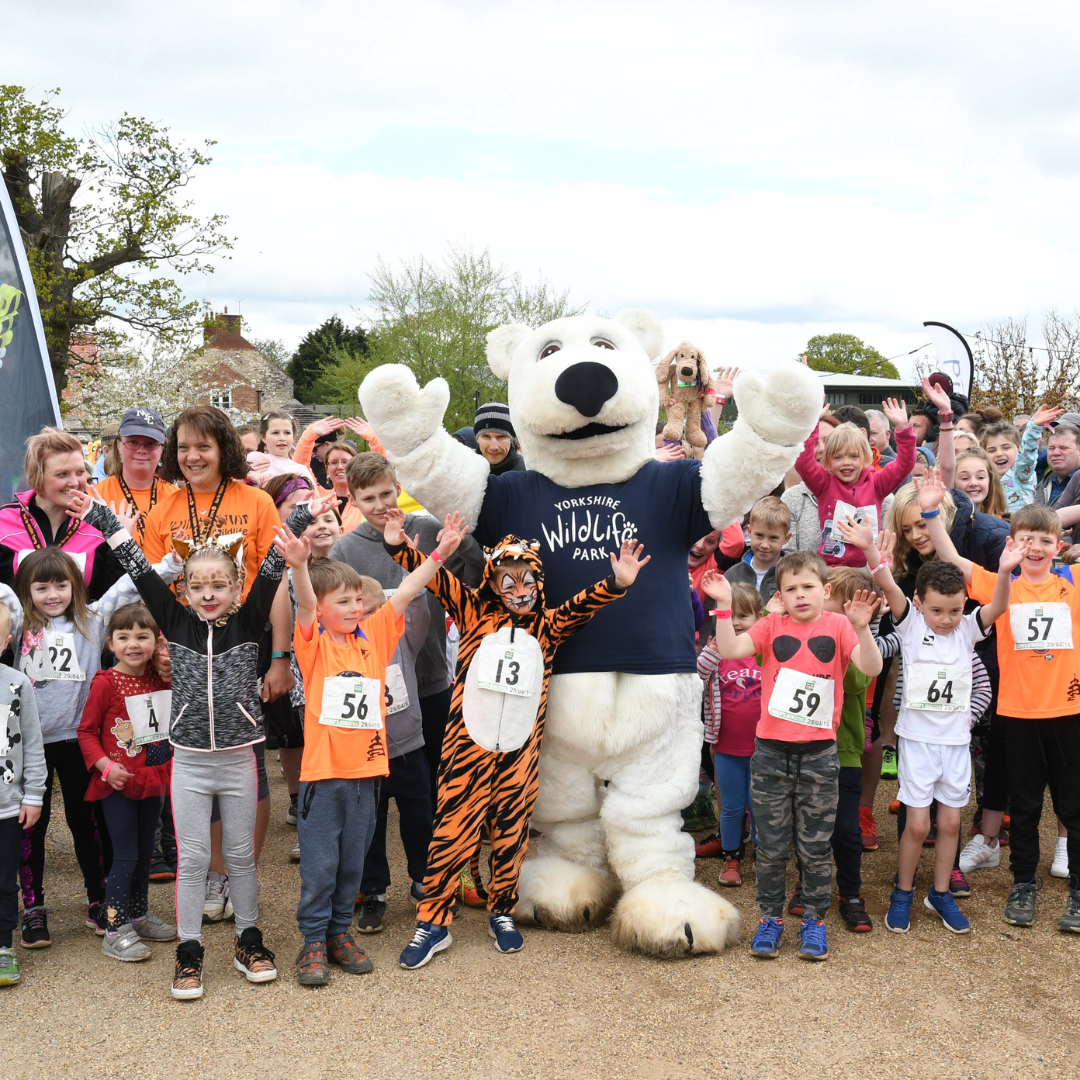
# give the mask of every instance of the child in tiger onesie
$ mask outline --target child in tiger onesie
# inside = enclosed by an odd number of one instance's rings
[[[537,552],[540,543],[508,535],[494,549],[487,549],[484,577],[475,593],[442,567],[428,585],[460,630],[458,664],[439,770],[436,814],[416,932],[398,961],[405,969],[419,968],[453,942],[449,930],[458,875],[474,851],[486,822],[491,840],[491,879],[488,890],[489,931],[499,952],[517,952],[525,943],[513,919],[518,897],[518,880],[527,845],[529,821],[537,795],[537,761],[544,728],[548,686],[556,647],[584,627],[600,608],[622,596],[647,561],[642,545],[626,540],[617,557],[611,555],[612,575],[553,609],[543,607],[543,567]],[[384,548],[409,572],[425,559],[404,534],[402,512],[388,512]]]

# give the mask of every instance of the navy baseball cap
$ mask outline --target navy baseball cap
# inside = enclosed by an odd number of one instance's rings
[[[122,437],[129,436],[137,436],[149,438],[163,444],[166,440],[166,428],[161,414],[155,409],[143,407],[133,407],[125,411],[117,434]]]

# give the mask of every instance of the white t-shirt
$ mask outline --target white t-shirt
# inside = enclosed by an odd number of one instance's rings
[[[971,715],[972,657],[974,643],[987,637],[978,621],[978,611],[964,615],[956,629],[948,635],[938,635],[931,630],[922,614],[909,602],[905,618],[895,627],[900,639],[904,668],[904,698],[898,713],[896,734],[905,738],[930,743],[967,746],[970,740]]]

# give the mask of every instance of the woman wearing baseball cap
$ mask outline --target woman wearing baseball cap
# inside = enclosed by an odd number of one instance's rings
[[[166,437],[166,428],[160,413],[152,408],[134,407],[125,411],[116,437],[109,451],[109,476],[95,485],[98,492],[104,501],[117,507],[125,500],[130,507],[141,510],[133,537],[141,549],[145,535],[145,518],[160,499],[178,490],[175,486],[157,478],[156,474]]]

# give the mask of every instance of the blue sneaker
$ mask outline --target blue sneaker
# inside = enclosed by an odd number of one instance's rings
[[[970,923],[966,916],[959,909],[951,892],[947,891],[939,894],[932,886],[924,901],[925,907],[936,913],[942,920],[946,928],[953,933],[960,934],[970,932]]]
[[[520,951],[524,945],[523,937],[517,927],[513,918],[507,915],[492,915],[489,920],[489,935],[495,939],[495,946],[498,951],[505,953]]]
[[[817,921],[810,919],[804,919],[801,924],[800,931],[800,956],[805,959],[819,961],[826,960],[829,955],[825,926],[823,921]]]
[[[400,955],[399,960],[400,966],[407,969],[414,969],[424,966],[435,954],[448,948],[452,943],[452,937],[447,927],[425,922],[418,922],[413,938]]]
[[[910,929],[910,915],[914,894],[913,890],[903,891],[898,887],[893,887],[890,898],[890,905],[884,921],[887,929],[895,933],[907,933]]]
[[[756,956],[764,958],[775,958],[779,951],[784,927],[782,920],[772,917],[762,917],[751,945],[751,953]]]

